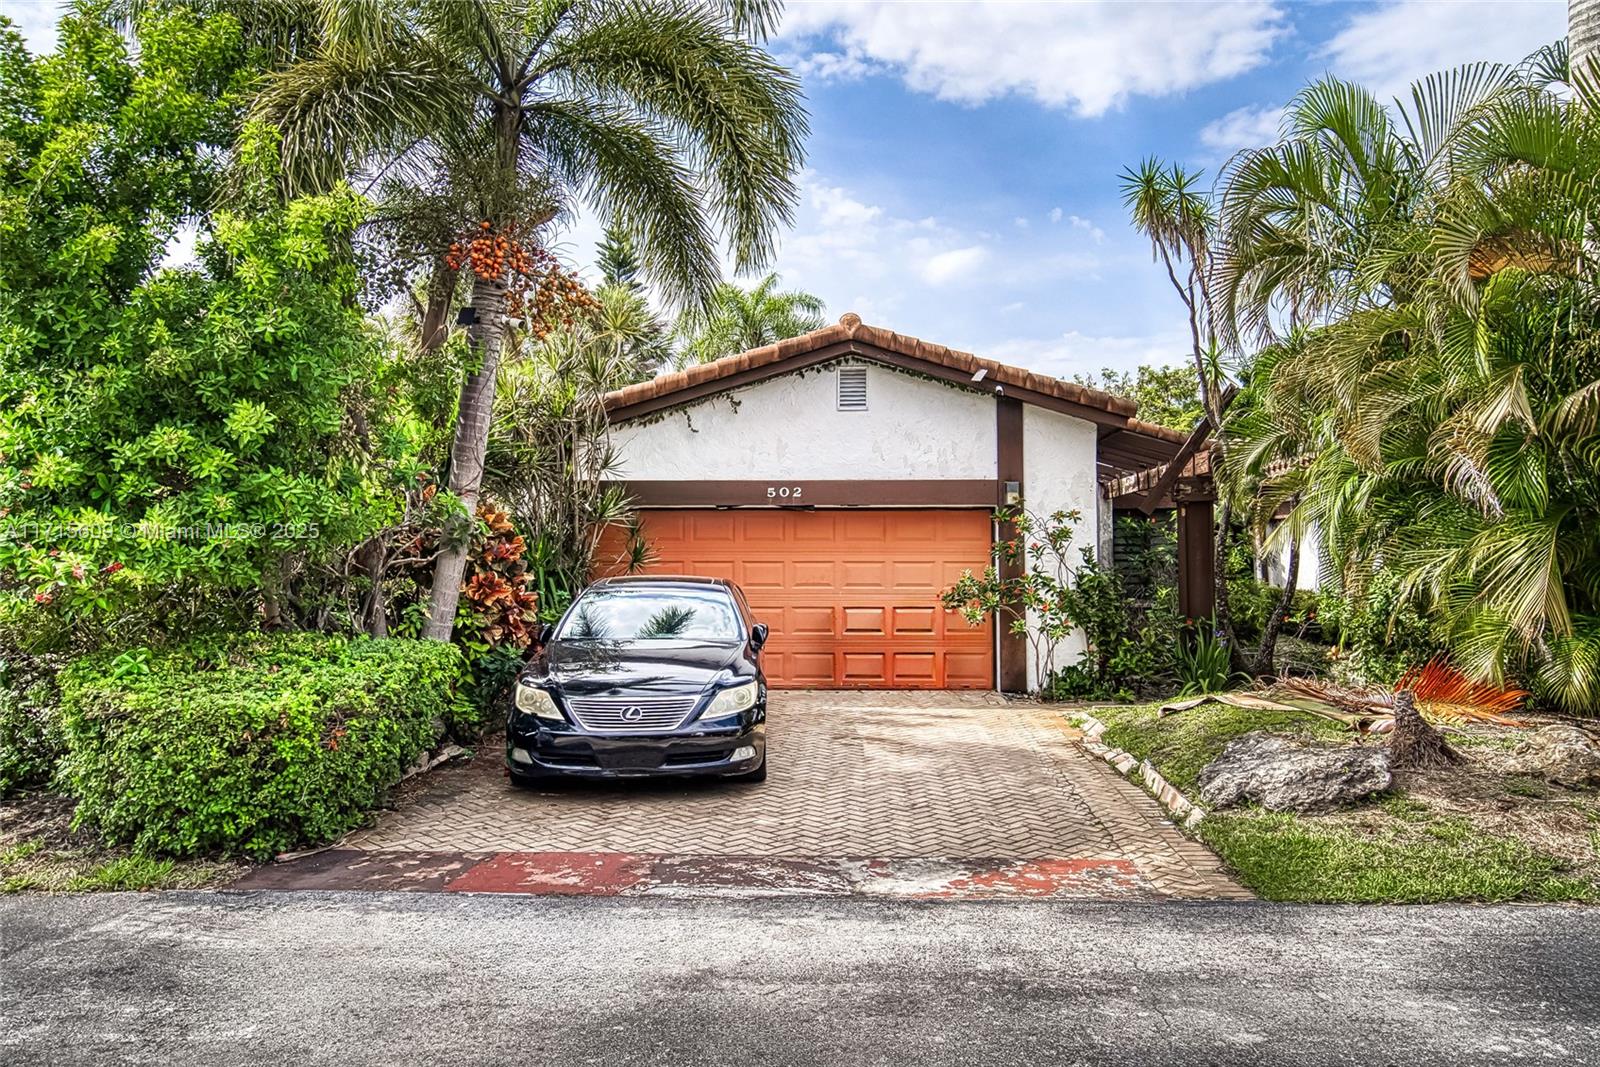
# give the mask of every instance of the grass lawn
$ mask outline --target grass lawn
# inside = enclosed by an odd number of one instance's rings
[[[1600,902],[1600,794],[1564,790],[1508,771],[1504,760],[1515,736],[1499,730],[1492,734],[1452,734],[1452,740],[1467,759],[1465,766],[1436,772],[1399,774],[1390,794],[1343,811],[1312,815],[1279,814],[1251,808],[1210,811],[1199,825],[1197,835],[1229,864],[1241,881],[1267,900],[1308,902],[1567,901]],[[1354,735],[1339,724],[1313,715],[1261,712],[1212,704],[1158,719],[1155,705],[1095,709],[1094,714],[1108,725],[1104,741],[1152,762],[1172,784],[1198,802],[1198,773],[1232,739],[1256,729],[1329,743],[1352,742]]]

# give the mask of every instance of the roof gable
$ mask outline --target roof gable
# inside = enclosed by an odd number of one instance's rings
[[[849,356],[939,378],[977,392],[1005,396],[1082,418],[1100,426],[1103,461],[1121,470],[1138,470],[1170,458],[1185,435],[1136,420],[1136,404],[1125,398],[862,323],[858,315],[847,313],[835,324],[793,338],[667,374],[608,393],[603,400],[611,420],[619,422],[682,405],[783,374]]]

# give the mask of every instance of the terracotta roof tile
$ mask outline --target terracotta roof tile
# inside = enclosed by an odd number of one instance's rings
[[[1016,387],[1129,418],[1129,430],[1181,442],[1185,436],[1132,419],[1137,406],[1130,400],[1068,382],[862,323],[855,313],[845,313],[838,323],[789,339],[668,374],[608,393],[604,399],[607,410],[624,408],[748,370],[767,366],[847,340],[857,340],[896,354],[969,373],[986,370],[985,382]]]

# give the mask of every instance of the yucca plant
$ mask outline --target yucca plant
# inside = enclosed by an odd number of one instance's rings
[[[1215,631],[1214,622],[1208,625],[1203,621],[1196,626],[1190,639],[1180,640],[1177,655],[1178,678],[1183,684],[1178,696],[1194,696],[1222,692],[1232,685],[1235,675],[1231,668],[1230,651],[1223,637]]]

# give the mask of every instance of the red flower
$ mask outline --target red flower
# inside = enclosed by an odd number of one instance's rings
[[[85,568],[82,564],[76,564],[72,569],[73,579],[82,581],[86,573]]]
[[[35,603],[42,604],[50,604],[53,600],[53,594],[47,591],[34,594],[34,599]]]
[[[102,573],[108,574],[112,574],[117,572],[124,568],[124,563],[113,561],[102,568]]]

